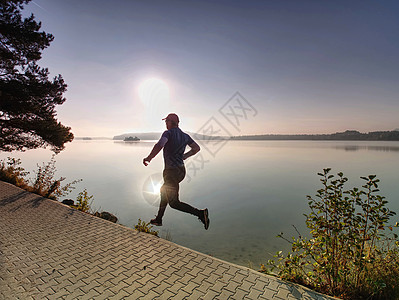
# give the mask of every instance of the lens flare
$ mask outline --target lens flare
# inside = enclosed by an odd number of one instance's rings
[[[145,181],[143,185],[142,193],[145,200],[151,205],[155,206],[159,206],[160,198],[160,190],[162,186],[163,182],[163,178],[162,173],[155,173],[148,177]]]

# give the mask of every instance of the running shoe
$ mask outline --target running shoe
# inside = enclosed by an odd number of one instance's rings
[[[210,222],[208,210],[207,208],[203,210],[201,210],[201,215],[200,213],[199,219],[204,225],[205,230],[207,230],[209,227]]]
[[[156,218],[155,219],[151,219],[150,222],[150,224],[157,226],[162,226],[162,220],[160,220]]]

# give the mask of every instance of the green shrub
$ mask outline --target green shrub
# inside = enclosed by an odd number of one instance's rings
[[[365,182],[361,189],[355,188],[344,192],[344,185],[348,179],[338,172],[337,177],[330,175],[330,169],[324,169],[320,175],[323,188],[317,191],[316,197],[307,196],[309,201],[310,213],[306,215],[306,224],[310,231],[310,238],[303,237],[298,231],[299,236],[291,241],[283,237],[282,233],[278,236],[292,243],[292,251],[285,256],[281,251],[276,254],[277,262],[271,259],[268,263],[269,269],[263,265],[261,271],[270,273],[277,269],[277,275],[284,279],[303,284],[323,293],[348,299],[397,299],[399,295],[399,248],[398,235],[393,232],[398,223],[389,226],[389,218],[396,214],[384,206],[388,203],[383,196],[377,195],[379,181],[374,174],[367,177],[361,177]]]
[[[26,188],[28,186],[27,182],[25,178],[25,177],[30,173],[25,171],[23,167],[19,166],[21,165],[21,160],[10,157],[8,157],[6,162],[3,160],[0,161],[0,180],[7,182],[22,188]]]
[[[49,199],[58,200],[59,197],[68,195],[74,188],[74,185],[83,180],[75,180],[61,187],[61,182],[66,179],[62,176],[57,180],[53,180],[56,172],[55,162],[55,155],[53,155],[48,163],[43,163],[42,166],[37,165],[37,169],[35,172],[35,178],[25,179],[29,173],[21,166],[21,160],[10,157],[7,158],[8,161],[0,160],[0,180],[13,184],[30,192],[38,194]],[[77,195],[77,205],[72,205],[72,207],[84,212],[90,212],[93,196],[88,194],[86,189]],[[107,212],[97,212],[93,215],[112,221],[111,222],[117,222],[117,217]]]
[[[54,154],[48,163],[41,166],[37,165],[38,168],[35,172],[35,178],[26,178],[29,172],[25,171],[23,167],[21,167],[21,160],[10,157],[7,158],[7,163],[3,160],[0,161],[0,180],[13,184],[30,192],[35,193],[44,197],[55,200],[70,193],[74,189],[74,185],[83,180],[75,180],[61,187],[61,182],[66,179],[63,176],[56,180],[54,178],[56,170],[55,163],[56,163]]]
[[[64,186],[61,186],[61,182],[65,180],[65,178],[61,177],[57,180],[54,179],[55,174],[56,170],[55,163],[55,155],[52,155],[51,159],[47,164],[43,163],[42,166],[37,165],[38,170],[33,172],[37,175],[31,182],[32,190],[30,191],[50,199],[56,200],[60,197],[68,194],[74,189],[73,185],[83,180],[75,180],[69,183]]]
[[[77,204],[78,205],[74,206],[76,209],[84,212],[88,212],[90,211],[90,207],[93,201],[93,199],[92,201],[93,195],[89,195],[87,192],[87,189],[84,189],[83,191],[79,193],[76,200]]]
[[[155,236],[158,236],[158,231],[156,231],[152,230],[153,226],[148,222],[148,223],[145,222],[140,219],[138,220],[138,224],[134,226],[135,230],[139,231],[140,232],[148,233]]]

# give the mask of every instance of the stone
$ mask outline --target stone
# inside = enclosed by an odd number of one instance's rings
[[[115,223],[118,221],[118,218],[114,215],[108,212],[104,211],[102,212],[97,212],[93,215],[101,218],[112,222]]]
[[[66,205],[73,206],[74,204],[74,200],[70,199],[66,199],[61,202],[61,203]]]

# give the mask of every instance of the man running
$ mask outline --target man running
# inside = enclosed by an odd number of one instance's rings
[[[150,223],[157,226],[162,226],[162,219],[168,203],[173,208],[197,216],[207,231],[210,221],[208,215],[208,209],[199,210],[185,203],[179,201],[179,184],[184,178],[186,174],[186,170],[184,164],[184,160],[200,151],[200,147],[189,135],[185,133],[178,127],[179,123],[179,119],[176,114],[172,113],[164,118],[167,130],[163,133],[160,139],[154,146],[151,152],[147,157],[143,159],[143,163],[146,167],[150,161],[163,149],[164,165],[163,175],[164,183],[161,189],[161,199],[158,213],[155,219],[150,220]],[[184,152],[187,145],[192,149],[184,154]]]

